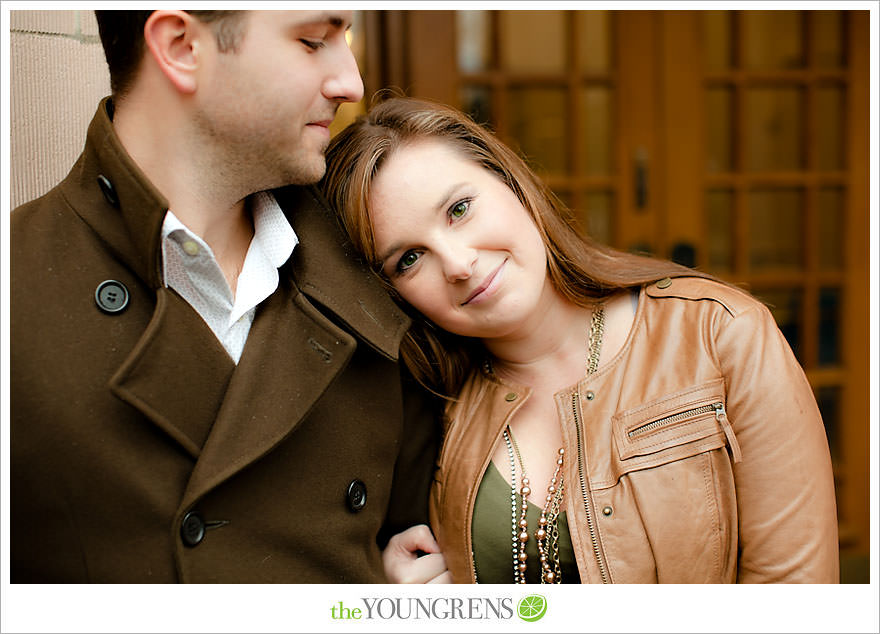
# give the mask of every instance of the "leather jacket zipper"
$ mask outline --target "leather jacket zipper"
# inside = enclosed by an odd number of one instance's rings
[[[572,392],[572,409],[577,437],[578,467],[578,472],[587,522],[587,526],[589,531],[593,550],[598,566],[603,583],[609,583],[607,571],[601,553],[591,511],[584,469],[582,449],[582,440],[581,427],[578,412],[578,392]]]
[[[730,423],[727,417],[723,402],[716,402],[680,412],[673,415],[667,416],[635,428],[627,432],[627,437],[631,439],[650,432],[669,424],[676,423],[696,415],[713,413],[721,426],[729,445],[734,463],[739,463],[742,459],[741,450]]]
[[[674,423],[696,415],[702,414],[715,413],[718,420],[720,421],[719,409],[723,412],[723,404],[719,402],[714,403],[683,411],[670,416],[665,417],[635,428],[627,432],[627,437],[632,438],[653,431],[665,425]]]

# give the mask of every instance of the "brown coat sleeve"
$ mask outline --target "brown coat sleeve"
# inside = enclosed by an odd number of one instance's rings
[[[380,548],[384,548],[391,536],[414,525],[428,523],[428,505],[429,493],[434,474],[440,439],[439,421],[441,405],[415,382],[406,370],[401,370],[402,378],[404,429],[402,436],[405,440],[395,465],[394,476],[387,516],[377,539]]]

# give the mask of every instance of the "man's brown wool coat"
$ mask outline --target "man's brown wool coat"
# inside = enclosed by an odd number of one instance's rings
[[[410,399],[401,387],[397,347],[409,321],[354,257],[330,212],[313,187],[290,187],[275,194],[301,241],[280,271],[280,287],[259,308],[238,367],[200,317],[178,294],[163,285],[160,231],[168,204],[127,155],[113,131],[106,99],[91,122],[84,152],[64,181],[43,197],[14,211],[11,223],[11,581],[16,582],[384,582],[376,534],[427,519],[427,491],[433,466],[433,426],[425,402]],[[95,290],[108,279],[118,307],[127,289],[128,304],[117,314],[103,311]]]

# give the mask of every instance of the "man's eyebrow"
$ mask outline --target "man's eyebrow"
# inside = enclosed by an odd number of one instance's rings
[[[348,28],[350,26],[344,18],[338,14],[327,12],[323,12],[308,17],[297,23],[297,26],[311,26],[323,24],[328,24],[335,28]]]

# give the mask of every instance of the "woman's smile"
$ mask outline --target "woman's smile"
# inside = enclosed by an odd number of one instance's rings
[[[483,283],[473,290],[468,297],[461,305],[475,305],[490,299],[501,285],[504,269],[507,259],[506,259],[484,279]]]

